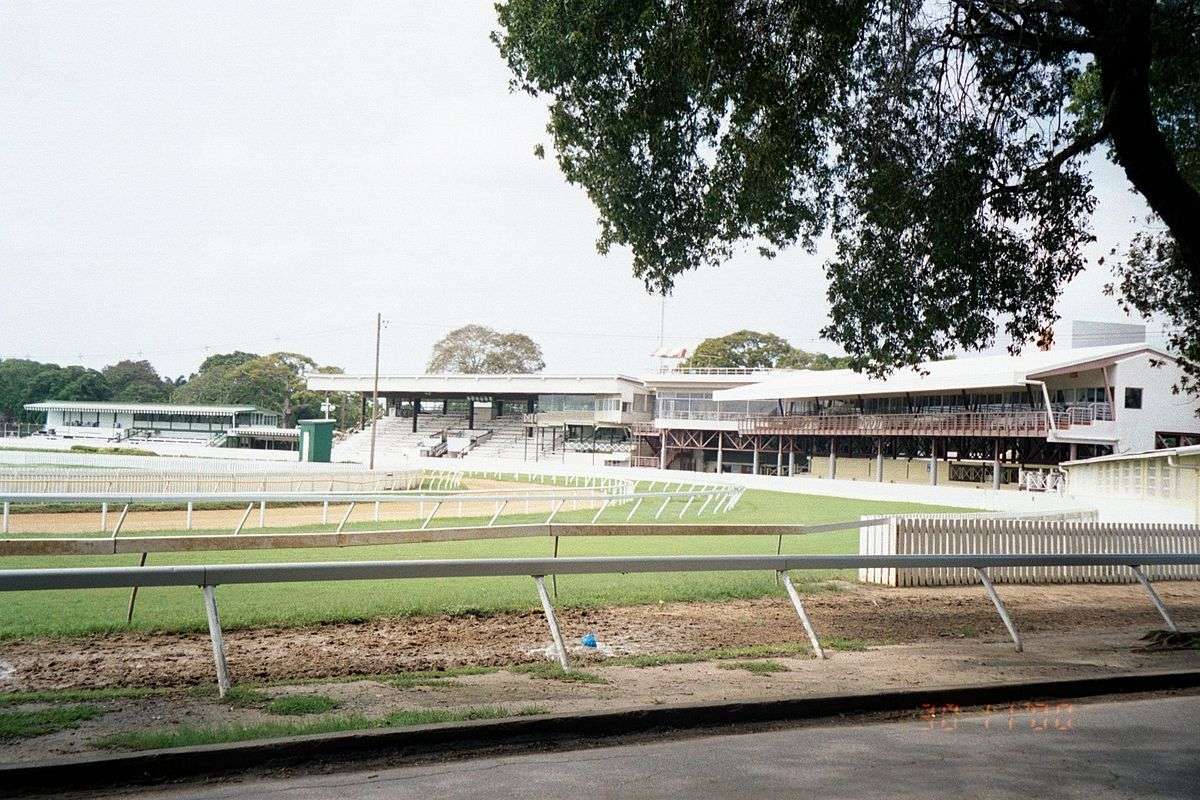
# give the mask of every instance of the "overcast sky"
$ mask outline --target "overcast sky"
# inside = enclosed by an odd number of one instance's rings
[[[381,367],[388,372],[421,371],[434,341],[452,327],[471,322],[527,332],[543,346],[549,371],[641,371],[658,345],[661,303],[632,278],[628,253],[596,254],[596,216],[582,189],[565,184],[552,158],[535,159],[534,145],[547,144],[545,102],[507,91],[508,71],[487,36],[495,24],[491,2],[274,3],[0,2],[0,355],[99,367],[123,357],[147,358],[166,375],[187,374],[210,352],[296,350],[352,371],[370,369],[376,310],[387,318]],[[816,339],[826,317],[822,255],[793,250],[770,262],[748,252],[726,266],[685,276],[665,307],[667,343],[692,341],[746,327],[774,331],[807,349],[837,350]],[[1117,169],[1099,162],[1098,254],[1125,240],[1142,207]],[[1063,317],[1128,321],[1100,289],[1112,276],[1097,267],[1074,281],[1060,304]]]

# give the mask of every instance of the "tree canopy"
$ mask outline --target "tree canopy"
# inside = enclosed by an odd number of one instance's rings
[[[652,290],[666,293],[685,271],[726,261],[739,246],[755,245],[768,257],[796,243],[811,251],[818,237],[831,235],[836,250],[826,264],[832,321],[821,333],[847,350],[854,367],[878,374],[958,349],[980,349],[1005,339],[1012,351],[1047,336],[1063,286],[1084,268],[1095,196],[1083,156],[1104,147],[1154,213],[1152,224],[1118,260],[1116,294],[1138,313],[1166,312],[1193,384],[1200,371],[1200,5],[1193,0],[815,0],[802,3],[633,0],[506,0],[497,6],[501,28],[493,37],[514,74],[513,89],[551,96],[549,130],[565,178],[584,187],[599,212],[601,253],[618,244],[632,251],[634,273]]]
[[[173,383],[162,379],[155,368],[146,360],[133,361],[127,359],[105,367],[101,372],[112,393],[111,400],[145,403],[166,401],[173,388]]]
[[[785,339],[775,334],[748,330],[741,330],[722,336],[704,340],[682,366],[692,368],[766,368],[827,370],[847,367],[849,359],[843,357],[830,356],[823,353],[811,353],[794,347]]]
[[[527,335],[519,333],[501,333],[482,325],[470,324],[451,331],[435,344],[427,368],[427,372],[450,372],[476,374],[483,373],[531,373],[541,371],[545,366],[541,348]]]
[[[0,418],[9,421],[32,422],[42,418],[39,412],[29,412],[24,409],[24,404],[49,400],[110,400],[114,391],[100,372],[80,366],[61,367],[55,364],[22,359],[0,359]]]
[[[293,425],[298,418],[320,416],[321,396],[306,389],[304,373],[318,368],[316,362],[301,354],[282,352],[261,356],[238,352],[208,357],[202,364],[200,370],[174,391],[171,402],[183,403],[245,404],[282,412],[286,425]]]

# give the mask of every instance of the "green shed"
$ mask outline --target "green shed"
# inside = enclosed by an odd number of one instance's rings
[[[297,424],[300,430],[299,457],[300,461],[327,463],[331,461],[331,457],[335,420],[308,419],[298,420]]]

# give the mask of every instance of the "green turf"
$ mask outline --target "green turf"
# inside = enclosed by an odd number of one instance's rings
[[[382,717],[368,717],[359,715],[337,716],[301,722],[274,722],[251,725],[231,725],[205,728],[183,727],[173,729],[130,731],[103,737],[92,742],[100,748],[125,750],[144,750],[198,745],[376,728],[405,727],[417,725],[485,719],[498,719],[546,713],[542,707],[530,706],[510,711],[499,707],[479,707],[456,711],[434,709],[397,711]]]
[[[720,663],[716,667],[725,670],[743,670],[756,675],[763,675],[771,673],[785,672],[789,671],[786,666],[776,661],[770,660],[763,660],[759,661],[732,661]]]
[[[313,694],[296,694],[282,696],[272,700],[267,704],[266,709],[269,713],[290,716],[319,714],[328,712],[339,705],[338,701],[325,695]]]
[[[224,586],[216,589],[224,628],[303,625],[331,621],[358,621],[386,615],[483,613],[535,609],[539,602],[529,577],[337,582]],[[558,602],[569,607],[757,597],[779,593],[774,576],[766,573],[664,573],[660,574],[563,576],[557,580]],[[150,554],[149,565],[550,556],[553,544],[548,537],[354,547]],[[129,590],[7,592],[0,620],[0,639],[83,634],[127,629],[125,618]],[[731,513],[701,517],[700,522],[814,523],[855,520],[865,515],[963,510],[908,503],[893,503],[749,490]],[[562,537],[559,556],[687,554],[691,555],[774,554],[779,543],[776,536]],[[178,631],[206,629],[200,592],[191,586],[141,589],[132,629]],[[783,553],[830,554],[856,552],[857,530],[784,536]],[[137,554],[114,556],[23,557],[0,558],[0,569],[137,565]],[[846,572],[797,574],[797,580],[812,582],[850,575]],[[594,509],[559,514],[560,521],[588,521]],[[630,511],[614,507],[600,521],[622,522]],[[645,502],[633,521],[651,521],[657,509]],[[539,521],[544,515],[505,515],[505,522]],[[438,521],[441,527],[465,522],[447,518]],[[673,521],[670,511],[661,521]]]
[[[103,709],[90,705],[70,705],[30,711],[8,711],[0,712],[0,742],[34,737],[77,726],[82,721],[92,719],[103,714]]]

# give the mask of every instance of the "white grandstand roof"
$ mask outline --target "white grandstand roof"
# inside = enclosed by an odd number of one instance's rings
[[[740,387],[714,392],[714,400],[756,400],[846,397],[913,392],[936,392],[1013,387],[1054,374],[1095,368],[1146,352],[1167,359],[1171,357],[1159,350],[1139,343],[1101,347],[1077,348],[1027,352],[1018,356],[1002,355],[964,358],[921,363],[919,370],[901,369],[880,380],[848,369],[825,371],[804,370]]]
[[[642,382],[635,378],[623,375],[550,375],[537,373],[519,374],[482,374],[435,373],[408,375],[379,375],[379,393],[395,394],[472,395],[508,395],[575,394],[588,395],[619,394],[642,388]],[[312,373],[306,376],[308,389],[317,391],[372,392],[374,379],[372,374],[334,374]]]
[[[51,400],[41,402],[25,404],[24,409],[36,411],[58,410],[73,411],[131,413],[230,416],[236,413],[246,413],[260,411],[255,406],[245,405],[184,405],[133,403],[98,401],[63,401]]]

